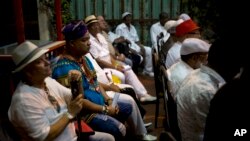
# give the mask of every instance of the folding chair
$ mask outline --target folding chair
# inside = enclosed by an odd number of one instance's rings
[[[163,86],[166,86],[162,89],[164,90],[164,95],[166,103],[167,111],[167,121],[165,126],[167,131],[170,131],[174,137],[175,137],[177,141],[181,141],[181,137],[180,130],[178,125],[177,110],[177,105],[172,96],[169,90],[168,83],[168,79],[167,70],[165,66],[163,65],[161,65],[160,68],[161,73],[163,74],[162,77],[162,82]]]

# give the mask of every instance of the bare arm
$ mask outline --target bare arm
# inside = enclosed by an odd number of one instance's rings
[[[109,85],[99,82],[100,86],[101,85],[105,91],[109,91],[120,92],[120,88],[116,85],[112,83],[113,84]]]
[[[50,130],[45,140],[46,141],[50,141],[54,139],[58,136],[59,136],[69,123],[71,119],[70,119],[66,113],[58,120],[58,121],[50,126]],[[74,117],[80,112],[83,106],[84,99],[82,98],[82,94],[78,95],[74,100],[72,100],[68,106],[68,113]]]

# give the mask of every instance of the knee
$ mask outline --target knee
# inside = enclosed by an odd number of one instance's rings
[[[106,138],[102,141],[115,141],[114,135],[113,137],[111,134],[107,134],[104,138]]]

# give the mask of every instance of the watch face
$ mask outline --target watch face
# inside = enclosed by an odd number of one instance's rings
[[[74,118],[68,111],[66,114],[67,116],[70,120]]]

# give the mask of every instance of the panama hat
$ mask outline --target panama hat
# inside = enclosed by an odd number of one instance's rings
[[[98,21],[95,15],[91,15],[85,18],[85,23],[87,26],[91,23],[98,22]]]
[[[44,49],[40,48],[31,42],[29,41],[25,41],[15,48],[15,49],[12,53],[12,58],[16,66],[16,69],[12,72],[14,73],[18,72],[28,65],[29,64],[40,57],[48,51],[48,49]]]

